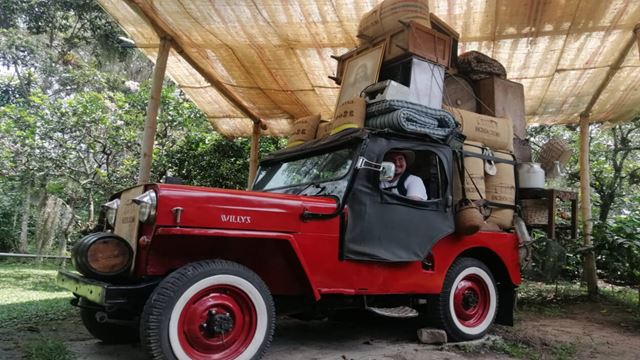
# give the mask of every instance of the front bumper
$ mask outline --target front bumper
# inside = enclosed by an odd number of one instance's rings
[[[150,281],[124,285],[120,284],[116,285],[87,278],[78,274],[64,271],[59,271],[56,280],[56,284],[72,292],[78,296],[86,299],[92,302],[103,306],[112,305],[117,306],[138,304],[145,301],[158,283],[159,279]]]

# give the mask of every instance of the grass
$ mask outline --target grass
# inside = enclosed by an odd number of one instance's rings
[[[63,342],[56,340],[47,340],[41,339],[27,343],[24,348],[24,358],[27,360],[74,360],[76,357],[66,346]]]
[[[0,262],[0,323],[6,328],[11,328],[40,325],[48,321],[68,318],[78,311],[68,303],[72,296],[69,292],[56,286],[54,282],[58,267],[47,263],[39,265],[33,261],[26,263]]]
[[[495,353],[504,354],[516,359],[539,360],[547,359],[560,360],[565,360],[574,359],[578,349],[577,344],[560,342],[546,346],[536,346],[512,339],[489,335],[484,341],[459,344],[453,343],[447,346],[458,350],[458,351],[470,354],[482,354]]]
[[[547,284],[536,282],[524,281],[518,290],[518,308],[529,311],[537,311],[546,315],[560,315],[564,313],[564,307],[567,305],[580,303],[594,301],[588,297],[586,288],[578,283],[565,282],[561,282],[554,284]],[[601,282],[599,285],[599,296],[595,301],[614,304],[625,307],[632,317],[640,320],[640,301],[637,289],[612,285]]]
[[[524,281],[518,290],[518,308],[516,315],[520,312],[525,312],[539,314],[546,316],[557,317],[565,316],[567,308],[574,304],[593,302],[603,304],[602,311],[614,309],[629,314],[628,324],[640,324],[640,307],[637,289],[615,286],[604,283],[599,284],[600,295],[595,299],[589,299],[586,288],[577,283],[563,282],[555,284],[547,284],[536,282]],[[466,353],[497,353],[504,354],[516,359],[539,360],[546,359],[563,360],[574,359],[578,354],[579,344],[568,342],[552,340],[541,341],[535,338],[522,337],[511,328],[500,327],[496,330],[497,336],[489,336],[486,341],[475,344],[466,344],[458,346],[459,350]]]
[[[564,360],[574,359],[577,352],[577,344],[569,343],[558,343],[551,346],[547,349],[543,349],[535,348],[526,344],[505,340],[498,340],[500,341],[495,341],[488,345],[489,350],[505,354],[511,357],[519,359],[539,360],[543,359]]]

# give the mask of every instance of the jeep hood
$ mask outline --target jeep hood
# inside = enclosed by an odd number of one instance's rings
[[[326,197],[315,197],[251,191],[246,191],[164,184],[158,184],[154,186],[158,196],[156,227],[176,227],[231,229],[261,231],[298,232],[302,221],[301,216],[304,211],[310,211],[315,213],[330,214],[336,210],[337,205],[334,199]]]

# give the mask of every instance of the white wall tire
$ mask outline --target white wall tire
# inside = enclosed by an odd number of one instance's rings
[[[441,294],[436,297],[432,310],[435,314],[435,320],[447,333],[450,339],[454,341],[466,341],[480,338],[486,334],[496,317],[498,306],[498,295],[495,281],[490,271],[485,264],[476,259],[470,258],[460,258],[455,261],[447,273]]]
[[[141,336],[143,345],[154,359],[213,359],[226,360],[237,359],[248,360],[261,358],[269,345],[274,331],[275,311],[273,301],[266,286],[258,276],[246,267],[232,262],[217,260],[190,264],[173,273],[160,283],[145,305],[141,325]]]

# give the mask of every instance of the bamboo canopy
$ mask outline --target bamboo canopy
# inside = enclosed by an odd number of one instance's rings
[[[157,59],[162,37],[172,38],[172,45],[167,64],[167,73],[205,113],[215,130],[226,136],[249,136],[255,133],[257,123],[266,135],[287,136],[292,119],[316,113],[329,120],[332,116],[339,89],[329,76],[335,75],[336,62],[330,56],[339,55],[356,46],[356,33],[360,17],[380,1],[304,0],[277,1],[133,0],[98,0],[105,9],[151,60]],[[549,124],[578,123],[582,113],[589,109],[591,121],[625,121],[640,113],[640,57],[633,28],[640,22],[640,0],[599,1],[595,0],[431,0],[429,9],[461,34],[459,52],[478,50],[505,64],[509,78],[524,84],[528,124]]]

